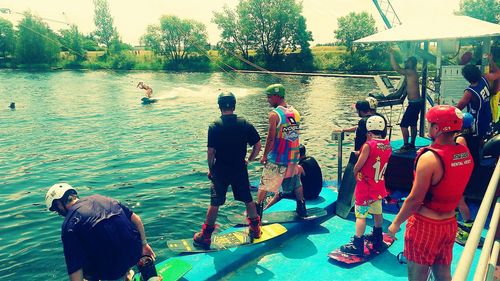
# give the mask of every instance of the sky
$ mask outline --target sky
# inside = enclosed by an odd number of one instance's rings
[[[224,5],[234,9],[240,0],[108,0],[114,23],[123,41],[133,45],[138,45],[140,38],[145,33],[147,25],[159,23],[159,18],[163,15],[175,15],[182,18],[193,19],[203,23],[207,26],[208,38],[210,43],[215,44],[220,38],[220,32],[211,21],[214,11],[221,11]],[[0,17],[10,20],[15,26],[22,17],[18,14],[28,10],[40,17],[75,24],[79,27],[80,32],[87,34],[95,30],[94,19],[94,8],[92,0],[1,0],[0,8],[9,8],[13,14],[0,14]],[[351,12],[360,12],[365,11],[371,14],[376,21],[379,31],[384,29],[383,22],[371,0],[303,0],[303,14],[306,19],[308,30],[312,32],[314,40],[313,44],[334,42],[334,31],[337,27],[337,18],[344,16]],[[401,21],[419,21],[432,23],[432,18],[450,14],[459,9],[459,0],[391,0],[392,4]],[[46,21],[53,30],[66,29],[66,25],[51,21]]]

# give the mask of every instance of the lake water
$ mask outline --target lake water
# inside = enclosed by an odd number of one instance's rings
[[[208,124],[220,115],[216,102],[219,89],[232,91],[237,97],[236,113],[246,118],[255,125],[264,142],[267,128],[267,115],[270,108],[262,91],[268,84],[280,82],[287,88],[287,101],[296,107],[303,117],[301,141],[307,146],[308,154],[315,157],[321,165],[325,179],[337,178],[337,145],[331,138],[332,127],[352,127],[359,120],[351,105],[376,86],[372,79],[284,76],[224,73],[200,73],[108,72],[104,71],[82,72],[71,71],[39,72],[0,71],[0,233],[0,275],[5,280],[67,280],[65,264],[60,239],[60,226],[63,219],[45,209],[44,196],[49,186],[58,182],[67,182],[76,187],[81,196],[99,193],[122,201],[140,215],[145,225],[148,238],[159,259],[163,260],[173,255],[166,247],[166,239],[190,237],[200,229],[209,201],[209,183],[206,177],[206,141]],[[229,195],[227,203],[221,210],[218,222],[222,228],[230,227],[226,216],[243,212],[244,208]],[[135,87],[139,81],[144,81],[153,87],[157,103],[143,106],[139,101],[144,92]],[[256,162],[249,165],[250,178],[255,180],[259,178],[262,167]],[[7,109],[10,101],[15,101],[17,108],[13,110]]]

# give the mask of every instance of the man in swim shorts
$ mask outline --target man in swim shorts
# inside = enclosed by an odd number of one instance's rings
[[[402,152],[410,151],[415,149],[415,143],[417,135],[417,125],[418,117],[423,105],[423,101],[421,98],[418,82],[417,65],[417,61],[415,57],[409,57],[405,62],[405,67],[403,70],[396,61],[392,50],[390,50],[390,54],[391,64],[394,70],[400,74],[405,76],[406,80],[407,88],[408,105],[400,124],[401,129],[404,142],[404,144],[399,151]],[[410,133],[408,129],[410,127],[411,129],[411,142],[410,139]]]
[[[294,107],[286,103],[285,98],[285,89],[283,85],[279,84],[274,84],[267,87],[265,91],[269,104],[274,108],[269,114],[269,127],[263,156],[260,162],[265,165],[261,179],[257,199],[257,210],[261,218],[267,192],[271,192],[278,196],[290,194],[294,193],[297,203],[296,211],[299,216],[306,218],[307,214],[300,176],[297,172],[297,167],[299,160],[299,138],[300,114]],[[280,185],[282,189],[280,193]]]
[[[459,109],[448,105],[439,105],[430,109],[426,115],[426,119],[429,123],[429,135],[433,141],[431,145],[420,150],[415,160],[415,175],[413,185],[410,193],[396,217],[388,229],[388,233],[393,236],[400,230],[400,225],[408,219],[404,240],[404,255],[408,262],[408,280],[426,280],[430,268],[436,280],[451,280],[450,266],[452,259],[452,251],[457,229],[455,211],[461,198],[474,167],[474,163],[467,147],[460,144],[455,143],[454,137],[456,132],[461,130],[463,119],[463,114]]]

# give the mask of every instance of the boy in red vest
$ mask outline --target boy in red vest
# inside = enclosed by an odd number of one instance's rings
[[[375,115],[368,118],[366,122],[367,134],[367,140],[362,146],[359,157],[354,167],[354,174],[356,177],[355,200],[356,232],[351,242],[345,245],[341,246],[340,250],[344,252],[357,255],[362,256],[364,251],[364,234],[366,226],[366,218],[370,212],[374,218],[374,224],[373,233],[368,235],[367,239],[373,243],[374,249],[381,249],[383,245],[382,226],[383,219],[382,212],[382,200],[386,195],[384,175],[392,149],[388,140],[381,137],[385,129],[385,121],[383,117]]]

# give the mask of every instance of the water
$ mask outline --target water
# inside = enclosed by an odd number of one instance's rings
[[[199,230],[209,203],[209,183],[206,177],[206,143],[208,123],[219,116],[216,100],[218,89],[230,90],[237,95],[237,113],[253,123],[264,140],[266,135],[269,106],[262,90],[269,84],[279,82],[284,84],[288,92],[287,101],[298,109],[303,118],[301,141],[307,146],[308,154],[314,156],[322,167],[325,178],[336,178],[337,148],[331,137],[332,127],[352,127],[358,119],[351,105],[376,86],[372,79],[309,77],[277,77],[268,75],[215,73],[211,74],[191,73],[176,74],[145,72],[34,72],[0,71],[0,239],[0,276],[7,280],[67,280],[65,265],[60,238],[60,226],[63,219],[45,210],[44,195],[49,186],[58,182],[68,182],[78,189],[81,197],[97,193],[115,198],[123,202],[141,216],[146,228],[147,236],[159,259],[163,260],[173,255],[166,247],[166,240],[187,237]],[[242,212],[244,208],[229,195],[227,203],[221,210],[218,222],[222,228],[230,227],[226,216]],[[142,105],[139,101],[143,92],[135,87],[139,81],[144,81],[153,87],[155,97],[160,99],[156,104]],[[257,162],[249,165],[251,179],[258,179],[262,168]],[[7,109],[11,100],[16,102],[16,110]]]

